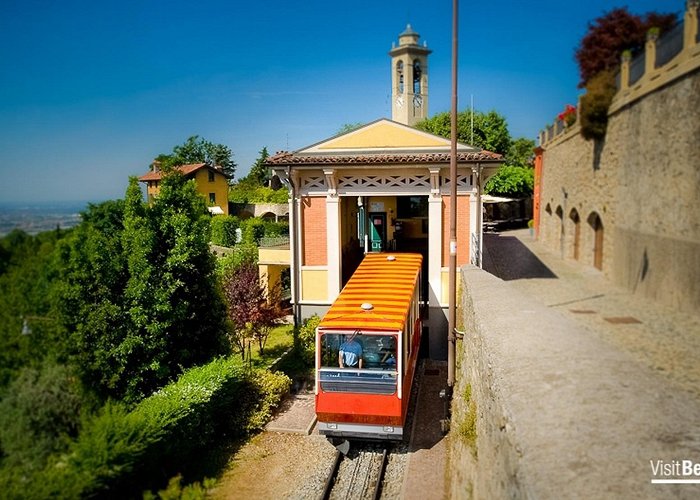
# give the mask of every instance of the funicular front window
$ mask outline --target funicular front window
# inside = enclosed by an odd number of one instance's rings
[[[395,394],[397,385],[397,338],[395,334],[370,334],[357,331],[343,334],[333,333],[323,333],[320,338],[320,368],[319,373],[321,390],[325,392],[339,392],[377,394]]]

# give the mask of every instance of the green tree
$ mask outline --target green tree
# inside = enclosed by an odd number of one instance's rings
[[[202,363],[225,352],[225,306],[216,280],[214,259],[208,248],[209,228],[205,205],[194,184],[176,171],[163,176],[160,194],[151,205],[144,204],[137,179],[131,178],[124,203],[122,225],[106,231],[93,221],[83,223],[70,242],[61,248],[62,273],[58,308],[63,325],[71,335],[72,357],[86,386],[103,399],[111,397],[131,402],[138,401],[176,376],[185,368]]]
[[[81,217],[82,221],[90,225],[104,233],[120,232],[123,228],[124,200],[119,198],[118,200],[110,200],[97,204],[89,203],[87,209],[81,213]]]
[[[77,435],[80,423],[81,389],[76,379],[67,367],[50,362],[37,369],[25,367],[9,387],[0,404],[0,441],[3,452],[7,455],[4,465],[19,466],[35,470],[43,467],[46,459],[51,453],[62,451],[67,447],[69,440]]]
[[[138,399],[180,373],[183,368],[203,363],[212,357],[225,352],[225,307],[215,277],[215,261],[209,250],[209,220],[204,202],[197,192],[195,184],[176,172],[162,178],[160,194],[153,204],[144,206],[137,180],[132,178],[127,191],[123,243],[128,256],[129,278],[124,292],[128,314],[133,328],[118,353],[123,353],[124,348],[133,354],[133,371],[137,373],[135,379],[128,380],[127,394]]]
[[[266,146],[259,152],[259,156],[256,160],[246,178],[247,181],[250,181],[258,185],[264,185],[269,180],[270,176],[269,168],[265,166],[265,162],[269,156]]]
[[[0,388],[5,387],[18,373],[23,366],[38,367],[46,356],[60,357],[62,339],[57,323],[52,319],[51,300],[55,277],[52,264],[54,248],[72,231],[49,231],[33,236],[19,230],[14,230],[0,240],[0,247],[4,258],[0,275],[0,357]],[[23,334],[24,322],[31,331],[31,335]]]
[[[182,165],[200,163],[207,163],[211,165],[221,167],[224,173],[232,180],[234,176],[237,165],[233,159],[233,152],[228,146],[221,144],[215,144],[196,135],[187,139],[183,145],[174,146],[172,154],[161,154],[156,159],[164,167],[174,167]]]
[[[484,187],[484,191],[488,194],[513,198],[519,198],[528,197],[532,195],[534,183],[534,172],[533,168],[503,165],[494,176],[489,179]]]
[[[346,123],[341,126],[337,132],[336,135],[340,135],[348,133],[358,129],[364,126],[365,124],[361,122],[357,122],[355,123]]]
[[[531,165],[532,158],[534,154],[535,142],[534,140],[521,137],[513,141],[505,159],[506,164],[513,166],[527,167]]]
[[[496,175],[489,180],[484,187],[484,191],[488,194],[519,198],[530,196],[533,190],[534,180],[534,173],[529,166],[534,146],[534,141],[525,138],[511,139],[506,119],[497,112],[493,110],[487,113],[473,111],[473,145],[472,141],[472,110],[465,110],[457,114],[458,141],[476,146],[489,151],[505,155],[505,165],[500,168]],[[420,122],[415,126],[422,130],[447,138],[451,137],[451,120],[450,113],[444,112]]]
[[[86,387],[99,397],[122,397],[124,390],[125,362],[128,358],[128,352],[121,356],[115,353],[115,346],[119,346],[128,335],[130,324],[126,315],[124,300],[124,292],[128,278],[127,257],[123,247],[123,202],[119,208],[108,203],[89,209],[90,213],[74,231],[71,237],[60,244],[56,254],[59,276],[56,288],[56,315],[70,341],[69,355]]]
[[[485,113],[477,111],[473,111],[473,136],[472,132],[472,110],[465,110],[457,114],[457,140],[462,143],[469,144],[493,152],[505,155],[509,151],[511,144],[511,138],[505,118],[494,110]],[[451,135],[451,118],[449,112],[443,112],[416,124],[416,128],[450,139]]]

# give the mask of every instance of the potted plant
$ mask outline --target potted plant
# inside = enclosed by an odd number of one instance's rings
[[[559,113],[557,117],[559,121],[562,121],[565,127],[571,126],[576,120],[577,115],[577,111],[576,106],[571,105],[567,104],[563,112]]]

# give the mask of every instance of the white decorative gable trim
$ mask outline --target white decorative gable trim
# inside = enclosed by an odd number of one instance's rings
[[[412,168],[404,169],[401,174],[384,170],[367,170],[355,171],[339,169],[323,169],[300,172],[299,179],[299,196],[347,196],[370,195],[381,196],[404,195],[437,196],[449,194],[450,184],[449,169],[436,167],[428,168]],[[475,189],[474,177],[470,169],[460,168],[457,179],[457,189],[459,194],[473,193]]]

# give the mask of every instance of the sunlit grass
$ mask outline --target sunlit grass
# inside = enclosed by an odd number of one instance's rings
[[[253,367],[260,368],[268,367],[279,357],[293,346],[293,325],[280,325],[272,330],[265,345],[262,356],[260,353],[257,342],[252,342],[250,350],[250,361]]]

